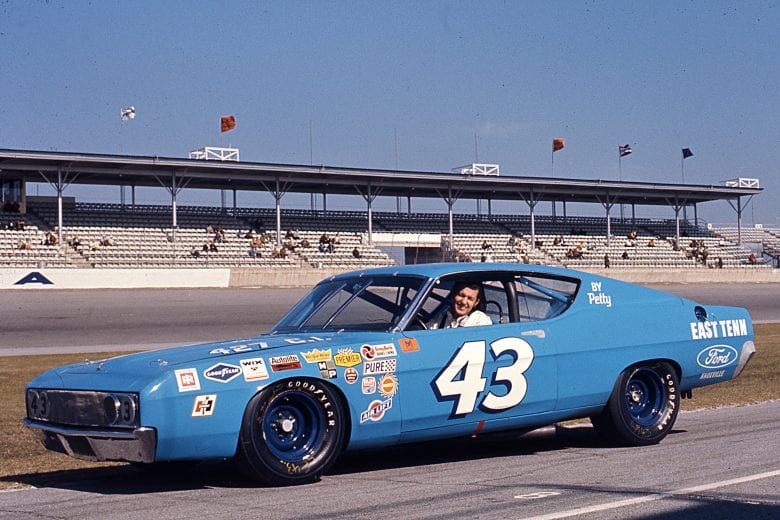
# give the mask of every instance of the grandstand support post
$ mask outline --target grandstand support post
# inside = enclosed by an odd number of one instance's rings
[[[324,215],[327,211],[327,195],[324,191],[322,194],[322,211]]]
[[[369,246],[373,244],[372,233],[372,203],[382,191],[381,187],[372,192],[372,184],[369,180],[365,194],[358,185],[354,187],[367,203],[367,220],[368,242]]]
[[[679,214],[680,210],[684,208],[687,202],[687,198],[681,202],[675,197],[674,202],[667,199],[667,203],[672,207],[675,213],[675,241],[679,248],[680,242],[680,221]]]
[[[407,215],[410,216],[411,216],[411,196],[409,193],[407,196]]]
[[[567,221],[567,213],[566,200],[562,201],[563,217],[563,222],[566,223]]]
[[[276,225],[276,238],[277,246],[281,246],[282,241],[281,236],[281,209],[280,202],[282,198],[286,193],[289,188],[289,184],[281,185],[279,176],[275,176],[275,186],[272,190],[264,181],[260,180],[260,184],[274,197],[275,201]]]
[[[693,204],[694,216],[694,226],[697,227],[698,227],[698,219],[697,204],[695,203]]]
[[[541,194],[542,193],[535,195],[533,189],[531,189],[529,197],[527,199],[521,192],[519,195],[529,207],[529,211],[531,230],[531,242],[532,248],[536,248],[535,231],[535,206],[540,202]]]
[[[453,237],[454,233],[453,214],[453,205],[460,197],[462,190],[458,191],[454,194],[453,193],[451,184],[449,187],[445,196],[440,190],[436,190],[438,194],[445,202],[448,208],[448,222],[449,244],[450,253],[454,250]]]
[[[155,178],[161,186],[162,186],[171,194],[172,206],[172,235],[174,247],[177,239],[177,220],[176,197],[179,191],[185,188],[191,180],[191,178],[182,183],[178,181],[176,170],[172,170],[170,184],[163,182],[160,178],[155,175]]]
[[[606,194],[606,197],[603,201],[600,196],[596,196],[596,198],[601,204],[605,209],[606,214],[606,218],[607,246],[610,247],[611,245],[611,223],[610,212],[611,208],[615,205],[615,201],[617,200],[617,196],[610,198],[609,194]]]
[[[237,191],[234,187],[232,190],[233,200],[233,216],[235,217],[237,214]]]
[[[135,184],[131,184],[131,208],[133,212],[135,211],[136,199],[136,195],[135,188],[136,188]]]
[[[49,180],[45,173],[39,170],[38,172],[50,186],[54,187],[57,193],[58,207],[57,226],[58,230],[58,242],[61,246],[63,242],[63,220],[62,199],[65,188],[79,176],[76,173],[68,182],[68,173],[63,177],[62,167],[58,165],[57,172],[57,178],[56,183]]]
[[[737,241],[738,245],[741,245],[741,217],[744,210],[749,203],[752,199],[753,195],[750,195],[747,200],[746,204],[743,206],[741,202],[741,196],[737,197],[737,203],[736,208],[730,199],[727,201],[736,212],[737,214]]]

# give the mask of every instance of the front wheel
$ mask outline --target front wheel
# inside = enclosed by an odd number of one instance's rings
[[[340,453],[343,443],[345,417],[341,401],[335,390],[319,380],[301,378],[278,382],[264,389],[251,399],[245,411],[240,434],[238,458],[244,469],[250,476],[262,482],[273,485],[287,485],[316,481],[333,464]]]
[[[613,391],[603,412],[597,416],[590,418],[597,432],[608,439],[621,445],[636,446],[656,444],[670,432],[679,411],[679,403],[678,376],[673,366],[666,362],[661,361],[635,365],[622,372],[616,383]]]

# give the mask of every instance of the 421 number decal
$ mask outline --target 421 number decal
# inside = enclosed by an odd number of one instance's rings
[[[482,373],[486,356],[486,342],[481,340],[465,342],[450,362],[437,377],[433,383],[440,396],[454,399],[453,415],[459,416],[473,412],[480,394],[484,391],[487,380]],[[497,395],[491,391],[484,396],[480,404],[482,408],[491,411],[502,411],[518,405],[526,395],[527,383],[524,374],[533,361],[534,353],[530,345],[523,338],[507,337],[491,342],[490,347],[494,360],[505,354],[512,354],[514,358],[512,364],[497,368],[493,379],[494,383],[505,383],[509,390],[505,395]]]

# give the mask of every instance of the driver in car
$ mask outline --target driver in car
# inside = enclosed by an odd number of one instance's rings
[[[451,291],[453,303],[449,311],[448,320],[444,328],[450,328],[476,326],[491,325],[492,321],[489,316],[482,311],[484,308],[484,291],[480,283],[468,282],[458,282]]]

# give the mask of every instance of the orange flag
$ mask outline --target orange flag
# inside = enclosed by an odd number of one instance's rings
[[[222,116],[220,121],[221,127],[221,132],[226,132],[232,130],[236,127],[236,121],[234,115],[228,116]]]
[[[554,138],[552,142],[552,151],[555,152],[563,149],[564,147],[564,139],[562,138]]]

